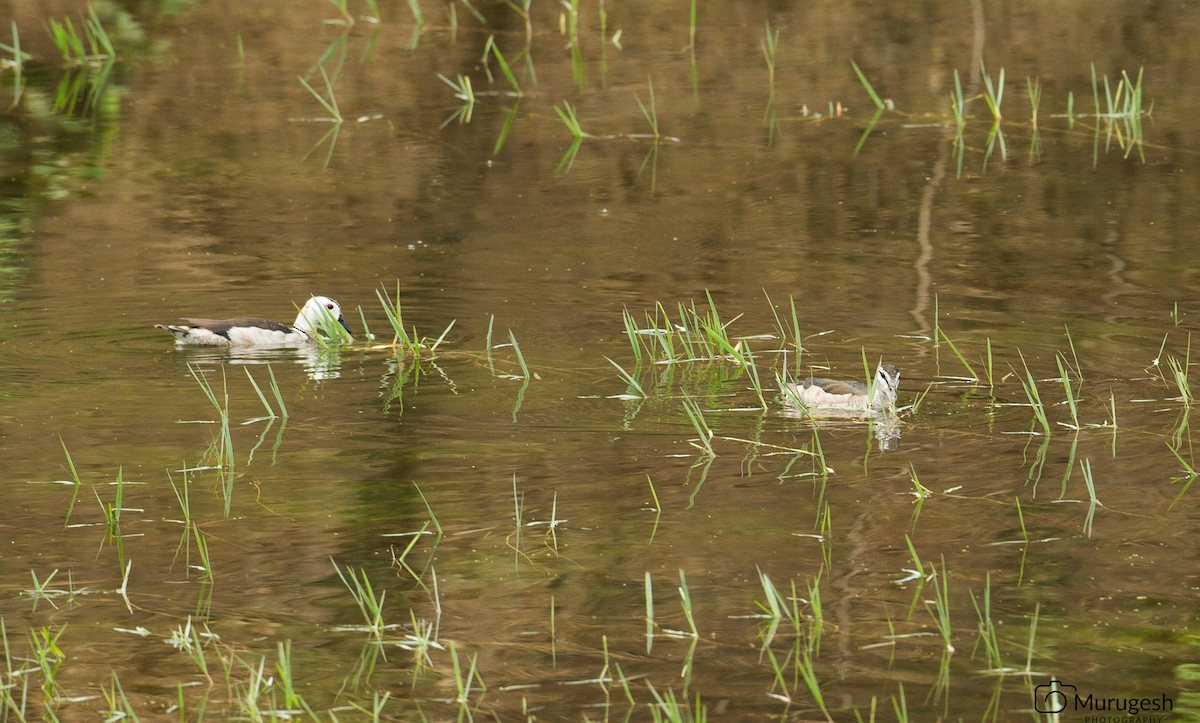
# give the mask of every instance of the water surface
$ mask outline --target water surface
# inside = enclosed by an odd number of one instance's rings
[[[103,696],[118,679],[134,712],[151,719],[185,699],[187,720],[301,709],[284,694],[277,645],[289,641],[297,693],[322,718],[387,694],[383,718],[641,719],[666,691],[719,719],[826,717],[800,671],[806,654],[831,719],[890,717],[902,698],[912,718],[1015,718],[1044,707],[1051,678],[1098,697],[1169,697],[1177,713],[1192,705],[1196,597],[1190,412],[1170,368],[1188,372],[1197,293],[1193,100],[1196,13],[1191,7],[1080,3],[929,7],[701,5],[692,49],[686,4],[580,3],[577,77],[561,6],[535,6],[529,26],[506,4],[429,4],[418,29],[405,2],[355,7],[350,28],[330,5],[205,3],[126,16],[144,37],[119,36],[118,60],[92,105],[54,111],[63,69],[42,22],[82,12],[76,4],[11,10],[29,60],[23,92],[4,117],[0,432],[6,461],[2,614],[15,669],[31,667],[31,635],[60,633],[61,667],[2,679],[30,717],[53,709],[62,719],[114,708]],[[262,315],[286,321],[312,292],[338,298],[359,340],[342,350],[245,354],[176,349],[154,325],[185,316]],[[628,387],[605,357],[635,371],[621,312],[648,326],[659,301],[678,324],[680,303],[707,314],[710,294],[731,336],[752,350],[765,386],[765,412],[745,370],[728,360],[640,366],[646,400],[622,398]],[[773,372],[862,378],[864,356],[902,369],[900,445],[885,452],[867,423],[816,425],[783,409]],[[1102,85],[1144,73],[1140,137],[1125,118],[1095,118],[1091,67]],[[444,343],[419,361],[395,350],[376,291],[399,283],[406,327]],[[374,642],[336,569],[362,576],[384,600],[382,642]],[[234,466],[221,476],[207,452],[220,427],[195,375],[211,383],[230,419]],[[802,616],[770,633],[763,574]],[[451,118],[462,103],[439,77],[469,77],[477,98],[468,124]],[[980,93],[1004,69],[1002,144]],[[327,94],[318,66],[326,68],[344,122],[338,125],[296,77]],[[961,143],[949,107],[956,69],[969,102]],[[794,300],[805,351],[782,353],[776,314],[789,331]],[[715,434],[710,458],[683,408],[693,398]],[[207,674],[170,639],[201,629]],[[893,106],[868,130],[874,108],[850,61]],[[587,134],[576,153],[557,112],[569,103]],[[268,363],[288,413],[270,422],[249,373],[277,414]],[[453,656],[479,673],[466,696],[455,683]],[[409,649],[422,626],[434,625],[427,659]],[[513,68],[520,94],[503,80],[489,37]],[[779,31],[773,88],[762,43]],[[1030,378],[1046,407],[1047,431],[1028,402]],[[119,531],[104,522],[121,489]],[[650,127],[651,83],[661,139]],[[1042,90],[1036,124],[1028,88]],[[510,331],[530,369],[524,381]],[[186,481],[192,528],[179,502]],[[275,685],[255,681],[260,660]],[[808,455],[820,445],[829,474]]]

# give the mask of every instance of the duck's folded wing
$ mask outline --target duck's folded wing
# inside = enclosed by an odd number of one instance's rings
[[[815,386],[820,388],[830,394],[865,394],[867,390],[865,386],[858,382],[826,379],[813,377],[805,380],[804,386]]]
[[[183,318],[189,325],[206,329],[216,334],[227,337],[231,329],[236,327],[253,328],[288,333],[294,330],[290,327],[271,320],[252,317],[239,317],[230,319],[218,320],[195,318]]]

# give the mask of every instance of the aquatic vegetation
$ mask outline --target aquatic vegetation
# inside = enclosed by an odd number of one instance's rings
[[[339,578],[350,593],[362,617],[364,625],[354,629],[363,629],[370,633],[373,640],[381,641],[384,634],[390,626],[383,622],[383,606],[386,595],[386,590],[376,594],[375,590],[366,574],[365,570],[361,569],[356,572],[352,567],[347,567],[345,573],[334,561],[334,569]]]
[[[957,249],[988,270],[1002,254],[1031,254],[1025,232],[1038,218],[979,213],[975,194],[932,198],[932,265],[883,246],[908,239],[913,206],[885,197],[828,219],[783,202],[775,187],[853,204],[861,183],[940,182],[911,163],[876,163],[864,142],[922,141],[938,159],[994,157],[1008,139],[1045,129],[1048,154],[1093,125],[1128,144],[1133,78],[1095,79],[1096,117],[1061,118],[1062,76],[1025,79],[1030,105],[1004,98],[1004,78],[933,68],[899,68],[927,76],[933,113],[894,111],[873,87],[899,77],[875,55],[821,77],[858,100],[813,120],[793,73],[799,28],[779,7],[744,24],[739,35],[715,35],[726,13],[673,8],[674,36],[647,36],[649,16],[616,3],[541,5],[418,2],[388,6],[376,57],[359,12],[380,13],[375,3],[334,2],[343,23],[294,40],[327,51],[298,90],[283,71],[269,94],[305,104],[335,128],[377,89],[408,99],[368,64],[424,74],[424,105],[386,105],[387,127],[353,132],[352,146],[380,163],[347,163],[318,178],[333,205],[361,193],[351,173],[401,175],[382,153],[417,143],[442,151],[431,183],[393,193],[386,234],[380,207],[347,202],[345,236],[373,236],[375,258],[419,279],[420,306],[385,287],[357,313],[366,343],[336,342],[338,378],[306,376],[291,357],[204,359],[190,369],[212,412],[179,373],[178,355],[144,355],[134,342],[111,356],[140,374],[152,364],[164,369],[145,398],[188,409],[208,426],[173,426],[175,411],[124,405],[123,367],[89,368],[50,394],[43,421],[22,428],[45,473],[12,473],[22,498],[7,523],[39,559],[17,570],[0,675],[0,718],[359,719],[848,719],[891,707],[898,719],[1026,716],[1043,666],[1101,671],[1079,662],[1107,655],[1084,613],[1099,612],[1122,642],[1118,661],[1148,673],[1142,689],[1168,681],[1187,644],[1145,632],[1147,618],[1187,612],[1168,595],[1149,606],[1071,594],[1071,563],[1087,554],[1090,587],[1129,591],[1125,540],[1166,579],[1178,572],[1163,516],[1188,528],[1194,465],[1189,354],[1176,334],[1149,375],[1139,337],[1069,308],[1080,344],[1032,322],[1016,331],[996,319],[1005,304],[960,293],[971,280],[937,265]],[[780,167],[751,167],[757,185],[736,190],[752,213],[778,214],[784,229],[729,214],[730,229],[669,213],[680,195],[707,192],[691,157],[663,165],[659,199],[632,199],[664,226],[637,231],[677,233],[681,259],[645,255],[645,241],[609,250],[605,289],[579,292],[582,304],[561,328],[542,324],[538,284],[571,286],[577,258],[556,257],[521,281],[531,301],[506,295],[499,329],[488,305],[450,275],[459,228],[504,244],[511,229],[470,207],[473,192],[521,195],[531,129],[595,153],[557,184],[617,218],[676,124],[718,163],[763,161],[734,143],[768,134]],[[865,379],[883,355],[906,369],[895,425],[906,435],[900,450],[884,449],[876,425],[814,419],[786,408],[789,384],[811,373]],[[217,56],[242,99],[274,79],[255,65],[259,36],[246,29]],[[826,280],[812,239],[862,245],[861,278]],[[856,138],[860,158],[828,176],[793,164],[787,149],[828,143],[846,155]],[[1184,298],[1170,316],[1129,303],[1117,315],[1145,326],[1187,326]],[[873,273],[914,271],[929,281],[900,300]],[[726,148],[698,133],[714,107],[729,100],[743,112],[721,117]],[[472,309],[466,327],[420,317],[439,293],[443,307]],[[786,262],[759,268],[753,239],[776,234]],[[442,143],[472,129],[435,126],[455,110],[486,142]],[[444,243],[446,262],[403,250],[415,238]],[[93,382],[113,387],[113,404],[95,405],[78,391]],[[760,283],[797,296],[754,308]],[[1049,230],[1039,249],[1094,242]],[[940,288],[943,315],[929,326],[924,299]],[[2,68],[21,72],[16,26]],[[325,217],[305,244],[344,234]],[[88,482],[99,506],[64,503]],[[391,270],[348,265],[335,270],[343,278]],[[155,663],[132,689],[129,661]],[[767,134],[759,128],[764,79],[769,85]],[[278,431],[270,466],[254,455]],[[605,165],[620,169],[618,184],[593,176]],[[628,226],[609,225],[604,241],[624,240]],[[69,348],[107,351],[90,335]],[[109,618],[154,630],[112,631]],[[1075,288],[1037,287],[1051,301]],[[1129,432],[1115,455],[1117,419]],[[859,328],[852,311],[880,314]],[[693,98],[679,83],[690,65]],[[1053,611],[1038,632],[1041,600]],[[748,265],[737,278],[718,267]]]
[[[300,83],[329,115],[313,119],[338,124],[344,123],[344,118],[338,105],[331,78],[325,69],[324,65],[319,65],[318,70],[324,85],[324,93],[319,92],[302,76],[297,77]]]
[[[713,431],[705,420],[703,412],[696,401],[685,395],[683,402],[684,409],[698,436],[698,440],[692,444],[703,451],[708,456],[715,457],[716,453],[712,447]]]
[[[1003,99],[1005,80],[1005,72],[1002,66],[995,83],[981,63],[980,68],[984,84],[984,100],[995,121],[999,123],[1002,119],[1001,107]]]
[[[469,124],[472,118],[476,101],[475,94],[469,77],[459,73],[453,81],[442,74],[438,74],[438,78],[453,90],[455,98],[462,101],[462,105],[443,121],[442,128],[455,120],[460,124]]]
[[[554,110],[573,137],[572,143],[556,167],[556,170],[569,169],[573,163],[584,138],[593,137],[583,130],[574,108],[568,101],[564,100],[561,108],[556,104]]]
[[[774,373],[778,383],[787,378],[793,355],[826,353],[801,338],[795,301],[791,305],[791,318],[772,310],[773,333],[738,336],[735,330],[744,317],[724,314],[707,295],[704,304],[676,303],[680,321],[667,317],[667,304],[657,302],[645,313],[622,309],[620,326],[636,365],[628,369],[605,357],[623,384],[650,405],[662,401],[672,438],[682,437],[677,422],[687,417],[696,436],[691,442],[698,451],[699,483],[680,491],[647,478],[638,493],[650,501],[630,509],[655,512],[651,534],[634,538],[664,551],[693,520],[680,512],[702,509],[708,501],[697,494],[714,465],[727,464],[732,455],[717,457],[713,445],[721,438],[749,449],[734,477],[761,485],[763,467],[771,488],[793,493],[797,479],[812,478],[812,490],[804,489],[804,528],[812,511],[812,532],[783,534],[820,543],[805,554],[804,576],[782,577],[760,565],[749,580],[716,581],[692,566],[678,565],[678,581],[654,594],[653,569],[638,570],[643,579],[642,601],[630,600],[647,651],[668,660],[679,678],[664,678],[653,662],[631,659],[625,650],[615,648],[614,628],[605,625],[591,644],[581,643],[562,597],[555,589],[536,599],[544,614],[543,625],[528,635],[535,651],[557,666],[577,657],[600,668],[569,684],[587,684],[602,692],[606,705],[657,710],[664,721],[677,714],[689,721],[708,714],[707,687],[697,682],[710,636],[744,636],[728,649],[751,648],[741,674],[756,681],[764,698],[788,712],[806,708],[809,716],[834,720],[868,699],[857,694],[847,708],[844,683],[829,674],[826,647],[832,635],[843,645],[846,632],[831,622],[829,571],[844,563],[838,552],[863,531],[834,528],[834,507],[847,504],[846,490],[826,484],[844,450],[830,450],[829,438],[841,443],[848,435],[816,426],[811,420],[783,417],[774,398],[764,410],[750,374]],[[217,640],[209,630],[214,572],[208,546],[228,535],[204,529],[192,494],[194,469],[171,481],[183,530],[175,552],[185,575],[201,582],[200,600],[193,616],[179,618],[161,638],[179,652],[192,675],[231,695],[221,704],[196,688],[180,688],[179,710],[210,708],[250,718],[269,718],[272,711],[317,718],[351,711],[365,716],[423,714],[476,718],[487,712],[525,710],[541,698],[537,683],[492,678],[495,671],[482,652],[489,645],[461,623],[471,602],[457,594],[446,599],[443,586],[454,581],[468,556],[529,576],[582,558],[578,543],[590,533],[586,523],[562,536],[568,504],[575,519],[578,502],[558,489],[541,491],[512,477],[509,513],[480,530],[466,530],[461,512],[443,508],[442,491],[414,481],[402,531],[383,534],[408,540],[382,551],[396,577],[389,582],[363,566],[333,563],[340,590],[333,604],[343,617],[327,633],[335,642],[348,631],[366,639],[337,699],[309,683],[313,673],[308,655],[301,655],[297,635],[280,635],[248,650]],[[959,597],[949,578],[961,579],[952,556],[942,553],[934,565],[921,558],[929,515],[971,504],[969,494],[957,486],[932,493],[941,470],[909,460],[900,467],[910,489],[903,495],[915,503],[903,548],[897,539],[893,558],[903,566],[887,603],[910,608],[876,632],[859,633],[876,639],[860,647],[889,646],[893,657],[923,639],[939,641],[940,661],[929,669],[929,698],[920,709],[940,705],[953,677],[978,670],[999,678],[1029,680],[1043,656],[1035,645],[1040,611],[1037,600],[1014,612],[1012,585],[1037,585],[1025,578],[1025,554],[1052,538],[1035,539],[1029,524],[1046,525],[1045,504],[1017,497],[999,503],[1012,512],[1020,530],[995,545],[1019,544],[1023,554],[1012,558],[1013,571],[1000,585],[991,571],[980,587],[964,586]],[[1113,391],[1103,400],[1089,400],[1082,364],[1069,330],[1065,348],[1054,356],[1056,375],[1049,386],[1035,375],[1036,358],[1017,351],[1018,362],[1007,380],[993,375],[997,355],[986,339],[984,371],[969,363],[972,340],[938,323],[936,342],[947,346],[972,377],[936,380],[925,393],[939,393],[938,404],[946,404],[944,390],[965,390],[962,403],[992,406],[1018,385],[1035,417],[1033,430],[1049,444],[1052,425],[1067,426],[1087,441],[1088,415],[1103,406],[1115,425],[1117,398]],[[45,663],[26,678],[34,686],[48,680],[42,700],[26,702],[20,685],[0,686],[0,705],[29,714],[70,694],[61,685],[68,652],[61,632],[52,628],[29,639],[31,658]],[[262,374],[247,373],[247,385],[214,384],[195,366],[191,370],[219,418],[230,418],[240,402],[261,405],[266,420],[300,413],[287,407],[279,368],[268,365],[268,385],[261,384]],[[1078,472],[1088,495],[1077,502],[1088,503],[1082,533],[1090,536],[1099,502],[1097,481],[1108,472],[1071,447],[1067,464]],[[61,573],[32,573],[28,598],[49,606],[84,597],[85,590],[72,583],[61,584]],[[140,700],[127,697],[115,666],[95,705],[109,714],[146,715]],[[732,587],[752,608],[749,615],[713,614],[713,585]],[[379,293],[395,317],[394,334],[403,329],[409,341],[419,337],[405,321],[397,299]],[[406,687],[396,689],[379,675],[384,661],[403,666]],[[534,377],[510,329],[507,340],[521,373],[510,375],[525,382]],[[657,368],[681,372],[669,384],[643,384],[645,370]],[[118,484],[116,500],[102,503],[105,517],[127,525],[120,514],[125,504]],[[794,435],[798,426],[805,444],[776,444],[781,425],[762,421],[782,421]],[[709,420],[722,413],[720,428],[757,427],[738,436],[715,434]],[[872,513],[904,525],[900,517],[909,513],[873,503]],[[1030,626],[1018,642],[1003,634],[1018,616]],[[896,715],[910,715],[906,691],[901,687],[892,698]],[[1171,449],[1187,476],[1186,485],[1194,476],[1187,454]],[[503,376],[487,368],[483,351],[475,357],[485,379]],[[955,661],[954,651],[972,639],[970,660]],[[997,712],[1011,710],[1011,690],[993,704]],[[861,344],[855,354],[866,372],[873,364]],[[795,474],[797,460],[811,458],[814,471]],[[74,486],[81,476],[62,442]],[[537,527],[545,531],[541,549],[527,536]],[[488,321],[487,353],[493,352],[494,317]],[[127,592],[132,565],[125,565],[121,592]],[[1026,419],[1022,410],[1007,420],[1014,428]],[[418,344],[414,353],[429,354],[429,346]],[[488,539],[504,541],[487,553]],[[735,627],[742,617],[751,621],[743,630]],[[741,382],[737,389],[723,390],[730,381]],[[723,415],[726,408],[738,409],[739,415]],[[1176,364],[1186,376],[1186,360]],[[1024,599],[1033,588],[1016,593]],[[405,651],[393,660],[388,652]]]
[[[112,40],[103,25],[93,5],[89,4],[87,8],[88,14],[80,21],[81,33],[68,16],[61,21],[51,18],[47,20],[47,29],[65,64],[75,66],[94,66],[115,60],[116,53]]]
[[[436,339],[420,336],[414,326],[411,330],[405,328],[401,299],[400,285],[397,281],[394,300],[385,288],[376,290],[376,295],[382,307],[393,333],[393,338],[390,345],[397,353],[405,352],[418,360],[424,355],[435,353],[438,348],[446,339],[450,331],[454,326],[455,320],[451,321]],[[490,327],[489,329],[489,351],[490,347]]]
[[[649,98],[648,99],[648,106],[642,102],[641,98],[635,92],[635,99],[650,128],[650,135],[657,143],[662,137],[660,130],[652,78],[647,78]]]
[[[569,51],[572,76],[577,87],[581,91],[586,88],[586,76],[579,32],[579,10],[580,0],[564,0],[563,5],[566,12],[566,27],[568,39],[567,47]]]
[[[873,115],[869,120],[854,149],[854,155],[857,156],[871,134],[886,109],[890,106],[891,102],[885,103],[878,95],[858,65],[852,59],[851,64],[855,73],[874,104],[876,109]]]
[[[188,369],[218,416],[218,430],[202,458],[201,466],[211,459],[212,468],[218,470],[219,486],[225,502],[225,513],[227,517],[231,513],[233,486],[236,470],[235,454],[230,421],[228,384],[222,367],[222,393],[219,397],[199,367],[188,364]]]
[[[765,35],[760,44],[768,71],[768,97],[764,120],[768,128],[768,142],[772,144],[779,127],[776,94],[776,70],[779,34],[779,28],[772,29],[769,19],[765,23]]]

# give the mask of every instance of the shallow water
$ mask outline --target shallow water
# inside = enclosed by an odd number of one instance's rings
[[[666,691],[717,719],[825,718],[796,661],[807,655],[831,719],[890,718],[902,698],[911,718],[1017,718],[1043,707],[1052,677],[1087,697],[1169,697],[1177,714],[1194,707],[1195,490],[1184,490],[1194,435],[1170,363],[1188,370],[1196,308],[1194,101],[1194,8],[1082,4],[896,9],[886,5],[700,8],[692,74],[687,5],[608,3],[604,44],[596,4],[581,3],[582,84],[575,82],[557,5],[534,7],[528,65],[524,24],[507,5],[478,3],[485,25],[462,4],[429,6],[418,35],[406,3],[381,3],[381,21],[337,26],[332,5],[207,3],[131,16],[146,40],[126,45],[96,109],[51,111],[62,70],[41,23],[81,11],[74,5],[15,10],[23,47],[33,54],[21,99],[3,116],[0,371],[4,554],[0,606],[13,662],[1,675],[13,709],[68,718],[110,710],[114,676],[139,716],[160,717],[184,696],[187,717],[247,717],[303,707],[285,696],[276,645],[291,640],[291,670],[304,706],[347,719],[385,693],[382,718],[641,719]],[[287,321],[310,292],[338,298],[359,341],[345,349],[243,353],[177,349],[155,325],[183,316],[261,315]],[[708,296],[762,373],[765,412],[745,370],[727,360],[641,365],[646,400],[632,399],[609,359],[636,370],[621,311],[648,325],[659,301],[678,324],[680,303],[707,313]],[[886,452],[867,422],[814,422],[783,409],[773,372],[859,378],[881,356],[903,372],[898,447]],[[1145,70],[1141,144],[1123,121],[1093,118],[1091,63],[1102,81]],[[982,98],[969,101],[961,173],[949,100],[957,68],[968,97],[981,93],[978,54],[994,80],[1004,67],[1003,151]],[[376,288],[393,294],[399,281],[406,328],[444,343],[418,360],[393,350]],[[337,569],[363,575],[384,599],[382,644],[374,643]],[[296,81],[325,56],[344,124],[312,121],[327,111]],[[524,93],[499,152],[494,149],[514,102],[491,55],[492,85],[479,62],[493,34]],[[230,418],[233,468],[212,470],[219,417],[194,375],[207,379]],[[437,74],[470,76],[478,98],[469,123],[444,122],[460,105]],[[768,634],[763,573],[802,616]],[[29,633],[60,633],[57,672],[33,668]],[[572,138],[554,110],[568,100],[591,135],[559,169]],[[856,153],[873,111],[850,60],[897,109],[885,112]],[[207,671],[169,641],[189,622],[201,632]],[[712,457],[701,452],[683,398],[694,399],[714,432]],[[805,355],[783,354],[775,314],[789,330],[794,299]],[[764,53],[765,20],[780,33],[773,106]],[[1031,376],[1047,409],[1049,435],[1036,422],[1023,385]],[[435,625],[427,660],[410,650],[415,622]],[[452,657],[479,674],[468,695],[459,695]],[[651,83],[663,140],[645,138]],[[1025,79],[1037,78],[1043,95],[1035,125]],[[948,610],[950,651],[933,613]],[[510,330],[533,377],[523,381]],[[119,530],[104,521],[121,494]],[[992,621],[998,657],[980,640]],[[186,481],[192,528],[180,507]]]

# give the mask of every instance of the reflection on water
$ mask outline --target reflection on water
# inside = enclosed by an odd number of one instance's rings
[[[784,416],[808,421],[819,429],[846,429],[861,428],[879,442],[881,451],[893,451],[898,449],[902,434],[900,414],[890,409],[874,411],[829,408],[811,409],[792,403],[790,399],[785,399],[782,412]]]
[[[201,365],[224,364],[253,366],[280,363],[291,363],[303,365],[309,379],[320,381],[339,378],[346,347],[338,345],[327,345],[314,344],[297,347],[219,347],[193,345],[177,345],[176,350],[187,362]]]

